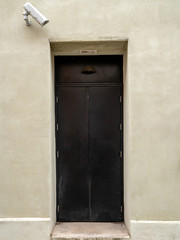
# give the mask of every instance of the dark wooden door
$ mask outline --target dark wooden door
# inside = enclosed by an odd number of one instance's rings
[[[56,84],[55,88],[56,94],[56,139],[57,161],[57,221],[76,221],[113,222],[123,221],[123,163],[122,100],[122,56],[115,57],[113,56],[98,57],[56,57]],[[81,70],[85,64],[92,64],[96,72],[90,75],[83,74]]]

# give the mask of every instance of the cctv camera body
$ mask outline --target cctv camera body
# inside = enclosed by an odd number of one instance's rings
[[[27,25],[29,26],[30,25],[30,21],[28,19],[28,15],[30,15],[42,26],[43,26],[49,22],[49,20],[41,13],[31,4],[28,1],[25,5],[24,3],[24,7],[25,11],[23,15],[24,15],[24,20],[25,20]]]

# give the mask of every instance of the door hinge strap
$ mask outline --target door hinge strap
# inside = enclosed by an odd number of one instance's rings
[[[120,96],[120,102],[122,102],[122,96]]]
[[[58,132],[59,128],[58,124],[56,124],[56,125],[56,129]]]
[[[59,212],[59,208],[60,209],[58,204],[57,207],[57,212]]]
[[[121,205],[121,214],[123,211],[123,207]]]
[[[57,151],[57,158],[59,158],[59,151]]]
[[[120,123],[120,130],[122,130],[122,123]]]
[[[120,151],[120,158],[122,158],[122,151]]]
[[[58,103],[59,99],[58,95],[57,97],[56,95],[56,103]]]

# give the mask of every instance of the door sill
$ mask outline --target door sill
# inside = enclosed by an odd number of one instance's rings
[[[84,240],[82,239],[88,240],[88,239],[92,240],[105,239],[110,240],[114,239],[118,240],[123,239],[127,239],[131,238],[126,227],[124,223],[120,222],[113,223],[109,222],[108,223],[94,222],[57,222],[54,228],[51,238],[53,240],[67,240],[65,239],[72,240]]]

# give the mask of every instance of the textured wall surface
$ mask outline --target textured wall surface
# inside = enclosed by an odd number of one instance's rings
[[[44,233],[48,240],[54,220],[53,213],[54,200],[52,194],[53,180],[54,139],[53,124],[53,86],[51,64],[51,55],[49,41],[109,41],[123,39],[128,39],[126,97],[125,95],[126,117],[126,158],[128,162],[128,181],[129,201],[128,212],[130,220],[180,221],[180,215],[179,201],[180,197],[180,87],[180,0],[96,0],[92,1],[82,0],[55,0],[31,1],[41,12],[49,18],[50,22],[43,28],[32,19],[32,27],[26,26],[22,16],[24,0],[1,0],[0,5],[1,24],[0,29],[0,163],[0,218],[50,218],[48,234]],[[8,233],[3,232],[3,240],[8,240],[14,223],[3,220],[2,224]],[[28,235],[28,239],[36,240],[40,238],[38,234]],[[40,221],[38,220],[34,231],[40,231],[38,227]],[[21,239],[15,235],[14,240]],[[47,228],[43,221],[42,227]],[[31,230],[36,223],[32,223]]]

